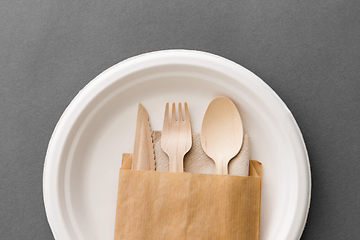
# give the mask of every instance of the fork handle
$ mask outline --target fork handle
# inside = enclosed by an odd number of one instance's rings
[[[183,156],[181,155],[175,155],[173,156],[169,156],[169,172],[184,172],[183,165]]]

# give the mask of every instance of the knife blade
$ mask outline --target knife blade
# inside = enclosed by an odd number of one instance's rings
[[[151,134],[152,132],[150,126],[148,114],[146,110],[140,103],[138,106],[137,120],[136,125],[135,138],[133,155],[132,164],[132,170],[142,170],[155,171],[155,163],[154,150],[152,138]]]

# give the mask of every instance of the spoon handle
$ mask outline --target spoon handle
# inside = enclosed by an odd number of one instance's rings
[[[228,162],[225,160],[220,161],[216,162],[216,174],[228,175]]]

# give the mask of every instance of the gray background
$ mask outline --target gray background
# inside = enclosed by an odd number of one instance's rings
[[[301,128],[309,153],[312,175],[312,193],[311,206],[307,223],[301,239],[357,239],[360,235],[360,182],[359,141],[360,129],[360,2],[356,0],[301,0],[269,0],[265,1],[253,0],[190,1],[140,0],[73,1],[67,0],[3,0],[0,4],[0,212],[0,239],[31,239],[40,240],[53,238],[46,218],[42,194],[42,174],[47,145],[56,124],[65,108],[79,91],[91,80],[104,70],[120,61],[132,56],[151,51],[177,48],[201,50],[220,55],[236,62],[254,72],[275,90],[291,110]]]

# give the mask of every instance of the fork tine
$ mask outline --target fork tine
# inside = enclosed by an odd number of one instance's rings
[[[182,109],[182,105],[180,102],[178,105],[178,121],[182,121],[183,119],[182,114],[183,116]]]
[[[190,123],[189,109],[188,108],[187,102],[184,103],[185,111],[185,121],[189,123]]]
[[[172,114],[171,121],[175,122],[176,120],[176,112],[175,103],[172,103]]]
[[[164,120],[163,124],[163,128],[166,128],[168,126],[169,122],[169,103],[167,102],[165,107]]]

